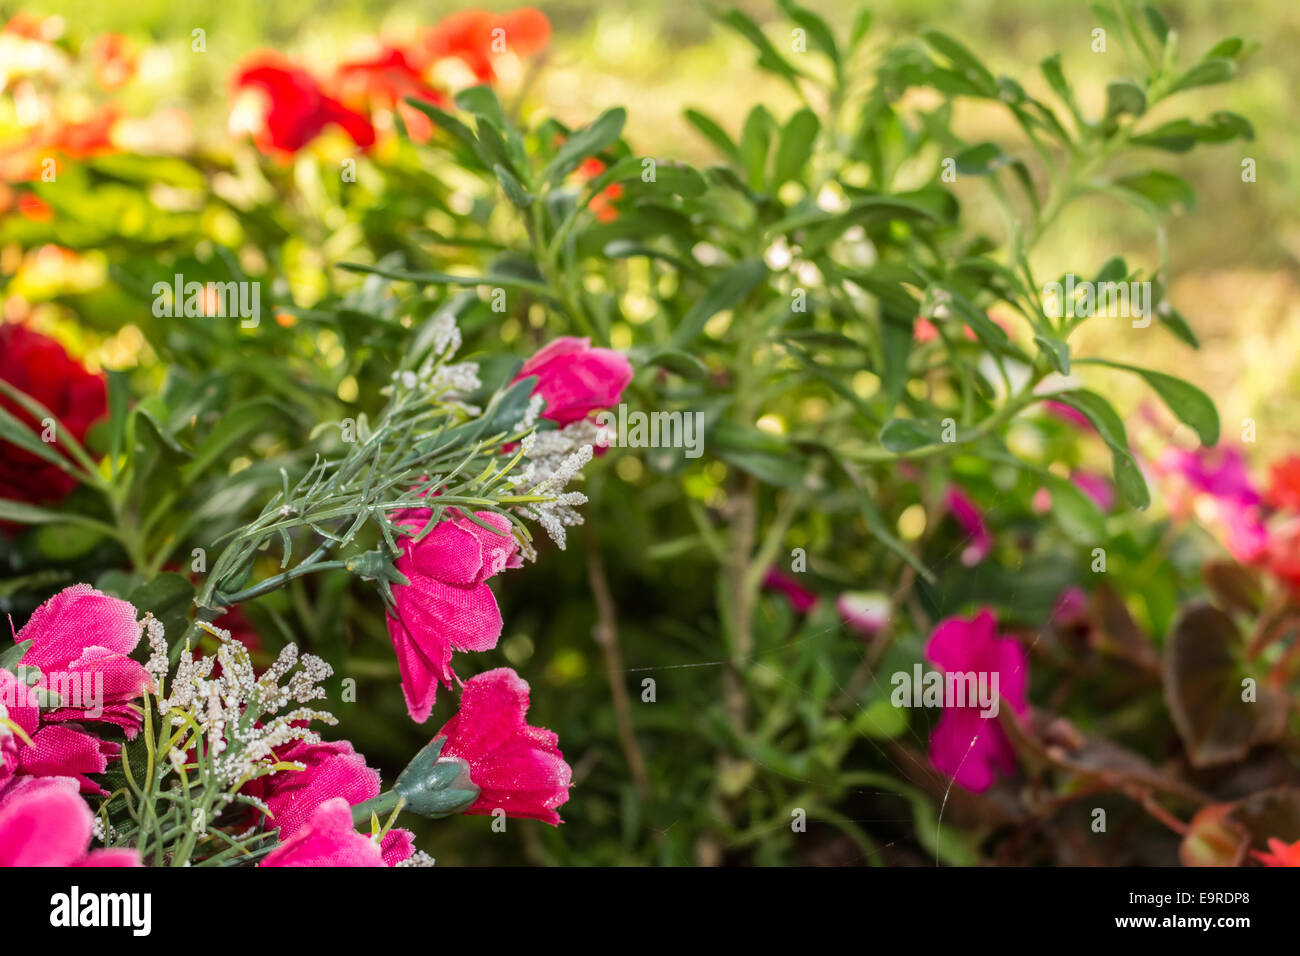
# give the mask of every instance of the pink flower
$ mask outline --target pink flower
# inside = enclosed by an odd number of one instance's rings
[[[1113,485],[1108,479],[1101,475],[1083,470],[1077,470],[1071,473],[1070,481],[1081,491],[1103,512],[1109,512],[1115,504],[1115,490]]]
[[[1165,448],[1155,463],[1155,470],[1170,482],[1167,492],[1170,512],[1179,516],[1191,512],[1216,529],[1229,553],[1238,561],[1248,563],[1263,559],[1270,547],[1270,535],[1261,513],[1264,498],[1253,483],[1241,451],[1236,447],[1221,447],[1188,451],[1173,447]]]
[[[930,637],[925,650],[926,657],[946,673],[970,673],[987,675],[988,686],[992,687],[993,674],[997,675],[997,690],[1018,716],[1026,712],[1027,663],[1023,648],[1015,639],[997,637],[995,619],[990,611],[982,610],[972,619],[950,618],[941,622]],[[996,773],[1009,775],[1015,772],[1015,753],[997,718],[981,716],[980,706],[946,707],[930,738],[930,758],[935,767],[972,792],[982,792],[992,785]]]
[[[141,865],[135,851],[118,849],[87,852],[93,829],[93,813],[78,793],[77,781],[66,778],[17,778],[0,790],[0,866],[78,867],[132,867]]]
[[[344,798],[337,797],[325,801],[315,808],[305,823],[261,862],[262,867],[384,867],[385,863],[378,842],[355,831],[350,807]]]
[[[110,761],[118,756],[121,747],[66,724],[42,726],[39,704],[35,689],[29,687],[8,671],[0,670],[0,700],[7,718],[26,736],[27,741],[14,732],[0,740],[0,785],[14,775],[40,777],[64,777],[76,779],[84,792],[102,794],[106,792],[86,775],[105,772]]]
[[[946,503],[950,512],[964,530],[970,543],[963,549],[961,560],[964,565],[973,566],[988,556],[992,547],[992,541],[981,513],[973,501],[958,486],[952,486],[947,490]]]
[[[880,592],[845,592],[837,598],[836,607],[842,619],[863,637],[872,637],[882,629],[888,621],[890,612],[890,602],[888,596]]]
[[[1192,491],[1246,506],[1261,504],[1262,497],[1251,478],[1242,453],[1239,449],[1227,446],[1218,446],[1211,449],[1204,448],[1188,451],[1174,447],[1165,448],[1154,465],[1158,473],[1179,476]]]
[[[499,668],[475,676],[465,683],[460,709],[434,737],[447,737],[441,756],[459,758],[467,764],[472,782],[482,790],[477,801],[464,811],[468,814],[490,814],[499,807],[512,817],[537,819],[554,825],[562,822],[555,809],[567,801],[572,771],[558,748],[558,737],[547,729],[528,726],[525,719],[529,703],[529,685],[510,668]]]
[[[133,738],[140,727],[140,717],[129,704],[141,695],[148,679],[144,666],[128,657],[140,640],[141,630],[136,609],[127,602],[105,595],[86,584],[75,584],[63,590],[41,605],[15,637],[15,642],[33,641],[20,664],[39,668],[42,676],[38,685],[59,694],[65,705],[43,714],[43,722],[94,720],[111,723],[123,728],[129,738]]]
[[[539,378],[532,394],[541,396],[547,401],[542,417],[563,426],[585,418],[591,413],[615,404],[634,374],[630,364],[621,353],[606,348],[590,348],[590,338],[561,337],[546,345],[525,362],[513,382],[534,375]]]
[[[1061,593],[1054,605],[1050,618],[1050,622],[1059,629],[1084,626],[1088,623],[1089,615],[1088,598],[1086,593],[1080,588],[1076,586],[1071,586]]]
[[[378,772],[367,766],[363,757],[346,741],[312,744],[296,741],[275,753],[279,761],[303,764],[303,770],[284,770],[258,778],[241,789],[242,793],[263,799],[271,812],[270,826],[279,828],[280,842],[286,842],[307,825],[318,807],[333,798],[342,797],[350,807],[380,795],[381,781]],[[381,843],[381,852],[385,863],[390,866],[411,856],[413,836],[407,830],[391,829]]]
[[[403,691],[411,718],[420,723],[427,719],[434,703],[439,680],[450,689],[455,676],[450,666],[452,650],[482,651],[494,648],[504,625],[496,601],[486,580],[505,568],[518,547],[505,517],[485,510],[475,516],[503,533],[493,532],[463,517],[441,522],[418,543],[413,536],[404,537],[395,567],[410,581],[409,586],[393,586],[396,613],[387,616],[388,629],[399,661]],[[428,510],[414,509],[397,514],[393,519],[419,533],[431,514]]]
[[[800,614],[806,613],[816,604],[817,595],[801,586],[794,577],[776,568],[770,568],[765,576],[762,585],[765,590],[778,592],[784,595],[793,609]]]

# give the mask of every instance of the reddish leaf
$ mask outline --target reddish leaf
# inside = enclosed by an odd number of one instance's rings
[[[1243,652],[1243,639],[1231,618],[1209,604],[1199,603],[1188,607],[1178,618],[1165,644],[1164,685],[1166,702],[1192,765],[1199,768],[1218,765],[1243,758],[1253,745],[1278,738],[1284,729],[1285,702],[1275,690],[1258,684],[1255,701],[1243,701],[1243,670],[1239,660]]]

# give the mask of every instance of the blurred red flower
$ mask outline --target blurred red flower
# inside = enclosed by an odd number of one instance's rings
[[[58,342],[21,325],[0,323],[0,378],[41,402],[78,441],[83,441],[90,426],[107,414],[107,396],[103,375],[92,374],[70,356]],[[66,496],[76,486],[76,480],[57,466],[12,445],[5,445],[0,458],[0,497],[36,504],[54,503]],[[0,407],[12,414],[39,435],[44,429],[44,425],[6,396],[0,394]],[[57,432],[51,447],[59,449]]]
[[[441,106],[447,98],[427,83],[406,52],[394,46],[386,46],[375,57],[343,63],[335,72],[334,84],[342,101],[353,108],[394,110],[399,113],[412,139],[418,142],[426,142],[432,134],[433,124],[428,116],[404,103],[407,96]]]
[[[549,41],[551,29],[547,16],[535,8],[521,8],[501,15],[482,10],[466,10],[451,14],[426,31],[422,41],[422,48],[425,59],[420,66],[426,66],[439,60],[451,58],[461,59],[480,82],[491,82],[496,76],[493,64],[493,56],[509,52],[521,57],[530,56],[544,49]]]
[[[598,222],[607,223],[617,219],[618,213],[613,203],[623,196],[624,189],[619,183],[612,183],[593,198],[588,207]],[[595,157],[589,157],[579,167],[578,174],[585,179],[594,179],[606,170],[606,164]]]
[[[1300,512],[1300,455],[1292,455],[1271,465],[1268,485],[1265,497],[1269,504],[1279,508]]]
[[[232,84],[234,100],[230,117],[231,133],[251,133],[258,149],[265,153],[296,153],[331,124],[339,125],[361,148],[369,148],[375,141],[375,130],[366,117],[325,94],[313,76],[274,53],[258,53],[247,59],[237,72]]]
[[[121,34],[109,33],[96,36],[88,45],[88,56],[93,67],[97,83],[105,90],[114,90],[125,84],[134,74],[137,56],[132,42]]]

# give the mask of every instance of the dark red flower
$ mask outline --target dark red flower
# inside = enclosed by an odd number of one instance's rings
[[[70,356],[58,342],[21,325],[0,323],[0,378],[42,403],[77,441],[83,441],[90,426],[107,413],[106,383],[102,375],[92,374]],[[7,443],[0,452],[0,497],[36,504],[56,503],[73,490],[77,481],[58,466]],[[6,396],[0,394],[0,406],[29,426],[38,436],[45,430],[44,425]],[[50,447],[60,450],[56,431]]]
[[[338,125],[362,148],[369,148],[375,141],[374,128],[366,117],[325,94],[313,76],[274,53],[260,53],[250,58],[237,72],[232,85],[235,99],[231,114],[232,133],[251,133],[258,148],[265,153],[294,153],[301,149],[331,124]]]

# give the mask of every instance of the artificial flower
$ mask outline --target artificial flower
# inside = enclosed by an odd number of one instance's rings
[[[532,394],[542,396],[547,404],[541,416],[562,426],[587,418],[591,413],[616,404],[633,376],[632,368],[624,354],[608,349],[591,347],[589,338],[560,337],[545,346],[526,361],[516,376],[515,381],[531,376],[539,378]]]
[[[344,797],[334,797],[316,806],[304,825],[297,829],[293,836],[283,842],[260,863],[261,867],[382,867],[386,866],[379,844],[374,840],[357,832],[353,824],[351,809]]]
[[[480,651],[495,647],[504,623],[487,580],[505,568],[518,549],[507,518],[491,512],[476,512],[474,517],[501,532],[492,531],[463,516],[439,522],[431,532],[416,540],[430,517],[429,510],[413,509],[395,514],[394,521],[411,529],[412,535],[400,539],[401,552],[394,567],[410,581],[409,585],[393,585],[394,606],[386,620],[399,662],[403,691],[411,718],[420,723],[428,718],[434,702],[439,681],[449,688],[454,678],[450,663],[453,650]]]
[[[572,772],[558,747],[558,737],[548,729],[529,726],[525,721],[529,702],[529,685],[510,668],[499,668],[475,676],[465,683],[459,711],[433,737],[446,737],[441,757],[462,759],[468,767],[470,779],[481,790],[479,798],[464,812],[468,814],[490,814],[501,808],[511,817],[536,819],[555,825],[562,821],[555,809],[567,801]]]
[[[79,795],[76,781],[65,778],[16,778],[0,790],[0,866],[67,867],[134,867],[142,865],[135,850],[105,849],[87,852],[92,835],[94,817],[89,807]]]

